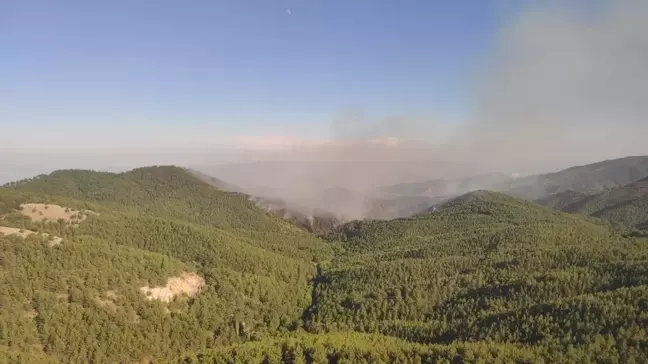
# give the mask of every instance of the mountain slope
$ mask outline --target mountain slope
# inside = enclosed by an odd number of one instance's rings
[[[275,215],[309,232],[318,234],[328,232],[337,226],[342,223],[342,218],[320,207],[316,208],[309,208],[293,202],[288,202],[280,198],[274,198],[262,195],[256,195],[242,188],[228,183],[216,178],[195,170],[189,169],[187,170],[201,180],[222,191],[240,193],[248,195],[250,200],[262,209]]]
[[[580,216],[559,213],[523,200],[488,191],[478,191],[467,194],[441,205],[436,212],[390,221],[351,222],[342,226],[327,237],[341,252],[330,265],[321,266],[313,304],[308,312],[307,327],[314,332],[345,330],[380,333],[422,343],[448,344],[454,341],[493,341],[529,345],[542,351],[556,341],[582,349],[597,342],[606,323],[585,305],[599,306],[620,321],[614,327],[643,327],[639,314],[623,318],[623,312],[641,312],[643,299],[648,299],[648,250],[645,243],[615,235],[606,224]],[[620,339],[626,333],[612,330],[611,335]],[[615,355],[621,355],[621,349],[614,349]],[[581,328],[574,322],[581,322],[585,327]],[[576,321],[570,314],[579,315]]]
[[[3,263],[0,272],[1,301],[0,320],[0,348],[32,355],[46,355],[51,361],[88,362],[125,361],[150,355],[178,355],[184,346],[191,346],[186,339],[187,332],[194,332],[196,340],[206,340],[208,332],[182,315],[164,314],[165,305],[155,300],[148,301],[138,288],[145,286],[163,285],[166,280],[183,272],[190,272],[193,268],[179,261],[162,255],[116,245],[89,237],[70,239],[53,248],[36,238],[0,237],[0,258]],[[188,312],[187,301],[181,299],[174,304],[182,312]],[[115,347],[115,342],[129,342]]]
[[[600,162],[581,166],[572,167],[558,172],[525,177],[496,185],[493,189],[504,192],[510,195],[531,200],[540,199],[559,192],[572,191],[583,193],[596,193],[607,189],[625,185],[648,176],[648,156],[633,156]]]
[[[18,182],[7,186],[16,190],[67,197],[79,200],[96,202],[112,208],[135,213],[152,215],[167,218],[173,218],[218,227],[230,227],[259,226],[267,222],[268,217],[258,213],[258,209],[244,196],[221,191],[209,185],[182,168],[171,166],[159,166],[140,168],[119,174],[81,170],[60,170],[28,180]]]
[[[648,178],[643,179],[621,187],[613,188],[603,192],[594,194],[584,194],[571,198],[567,198],[563,195],[552,196],[551,199],[557,202],[551,203],[552,207],[566,212],[583,214],[604,219],[610,221],[619,226],[627,228],[638,228],[643,229],[648,223]],[[538,202],[543,203],[548,202],[548,198]]]
[[[260,207],[305,230],[315,234],[319,234],[326,233],[343,223],[342,218],[322,209],[311,209],[292,203],[287,202],[278,198],[250,197]]]
[[[538,199],[534,201],[540,205],[550,207],[556,210],[562,211],[566,207],[583,200],[589,196],[591,196],[586,193],[570,190],[565,190],[567,191],[560,192]]]
[[[154,217],[210,227],[215,227],[245,236],[252,243],[277,252],[289,250],[305,259],[312,259],[313,253],[308,249],[323,251],[327,249],[322,243],[307,233],[271,214],[267,214],[245,195],[223,192],[203,181],[184,169],[172,166],[157,166],[140,168],[119,174],[79,170],[56,171],[50,174],[11,184],[8,188],[19,191],[51,195],[92,202],[111,209],[134,215]],[[280,242],[272,235],[281,236]]]
[[[581,198],[579,194],[588,194],[600,192],[610,188],[618,187],[648,176],[648,156],[634,156],[573,167],[553,173],[535,175],[519,178],[513,178],[507,175],[496,173],[460,178],[436,179],[418,182],[402,183],[382,187],[378,190],[383,199],[375,203],[389,206],[384,214],[370,212],[369,216],[383,218],[407,217],[414,213],[424,211],[441,202],[471,191],[482,189],[497,191],[513,196],[530,200],[536,200],[543,205],[550,206]],[[555,205],[559,210],[561,206]]]
[[[124,362],[148,358],[178,357],[182,352],[242,341],[253,335],[273,334],[294,326],[311,302],[310,278],[316,273],[312,261],[330,259],[330,248],[310,234],[276,217],[268,215],[244,197],[234,198],[178,170],[162,171],[156,168],[137,171],[144,178],[136,178],[130,173],[116,175],[82,171],[55,173],[52,186],[43,182],[48,176],[0,189],[0,226],[35,232],[26,239],[0,236],[0,276],[5,310],[1,310],[0,337],[9,339],[0,342],[0,352],[33,349],[33,355],[45,352],[48,358],[65,362]],[[195,272],[204,285],[194,298],[177,297],[167,304],[149,300],[137,287],[150,286],[154,292],[169,279],[181,280],[185,272]],[[41,220],[32,207],[48,214],[53,210],[76,215],[88,210],[81,220]],[[50,299],[61,295],[71,286],[83,292],[74,305],[52,303]],[[62,238],[62,242],[55,246],[37,236],[42,233]],[[34,307],[38,320],[17,320],[25,309],[33,316],[29,307]],[[83,328],[83,335],[64,335],[72,327]],[[37,193],[41,189],[48,193],[58,192],[69,197]],[[86,201],[73,200],[71,196],[88,196]],[[81,322],[82,317],[88,317],[97,325]],[[148,255],[156,259],[152,264],[145,261]],[[135,189],[123,192],[123,186]],[[26,287],[21,281],[34,283]],[[219,207],[221,211],[205,212]],[[196,216],[203,211],[208,216]],[[160,176],[158,181],[151,174]]]
[[[515,362],[647,362],[645,313],[648,300],[648,246],[645,239],[624,237],[616,233],[605,221],[557,211],[500,193],[478,190],[437,205],[434,211],[389,221],[375,220],[347,222],[326,235],[326,243],[257,207],[247,196],[222,192],[183,169],[155,166],[117,175],[69,170],[0,188],[0,225],[26,237],[0,235],[0,362],[180,362],[184,363],[265,362]],[[634,186],[642,191],[644,180]],[[52,236],[62,239],[53,245]]]
[[[228,183],[217,178],[203,173],[199,171],[191,169],[185,169],[189,172],[198,178],[216,188],[224,192],[231,192],[249,194],[242,188],[238,186]]]

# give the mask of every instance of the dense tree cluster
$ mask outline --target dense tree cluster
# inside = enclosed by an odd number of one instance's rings
[[[22,191],[66,197],[82,201],[97,202],[114,209],[144,215],[149,215],[186,221],[203,225],[224,228],[251,228],[278,231],[278,218],[260,212],[256,205],[245,195],[220,191],[182,168],[171,166],[141,168],[119,174],[78,170],[61,170],[29,180],[12,184],[10,188]]]
[[[320,333],[348,330],[385,334],[416,342],[430,344],[447,344],[457,341],[493,341],[536,346],[540,348],[592,345],[604,335],[622,344],[642,340],[646,334],[643,313],[648,297],[648,246],[645,240],[627,239],[616,235],[603,223],[578,216],[554,212],[536,205],[499,194],[479,191],[461,197],[442,206],[439,212],[390,221],[369,221],[349,223],[328,237],[340,252],[329,266],[321,268],[315,289],[313,303],[305,320],[307,330]]]
[[[324,241],[262,211],[242,195],[224,193],[177,167],[152,167],[119,174],[64,170],[0,188],[0,225],[63,237],[61,245],[50,246],[48,238],[35,234],[23,238],[0,235],[0,362],[112,363],[145,360],[174,363],[635,363],[648,362],[648,241],[639,234],[620,234],[602,220],[558,212],[498,193],[478,191],[447,202],[433,212],[391,221],[366,220],[347,223],[326,235]],[[167,278],[192,271],[205,279],[205,285],[196,297],[178,296],[169,303],[146,299],[139,287],[165,285]],[[29,202],[55,203],[75,209],[97,211],[80,222],[54,221],[34,222],[20,212],[20,205]]]
[[[3,207],[0,225],[44,233],[63,238],[62,245],[51,247],[35,234],[26,241],[16,237],[4,237],[0,245],[0,276],[5,280],[1,286],[11,290],[2,296],[20,304],[5,304],[1,312],[11,321],[27,312],[34,312],[34,317],[0,327],[11,343],[0,343],[10,351],[17,345],[33,344],[34,348],[67,362],[111,362],[148,357],[158,358],[177,355],[186,350],[197,350],[266,336],[300,326],[302,314],[311,303],[311,287],[309,282],[315,273],[314,261],[327,260],[332,251],[324,242],[296,227],[261,211],[243,196],[225,194],[207,185],[181,169],[159,167],[141,171],[131,184],[143,186],[138,193],[151,196],[124,200],[113,194],[116,175],[82,171],[54,172],[62,186],[80,185],[89,202],[70,199],[79,196],[74,193],[52,190],[57,183],[45,183],[41,192],[38,185],[52,176],[44,176],[0,190],[0,202]],[[166,279],[183,271],[196,271],[207,283],[200,295],[190,299],[177,299],[169,305],[147,301],[138,288],[145,285],[165,285]],[[81,223],[73,224],[64,220],[36,222],[21,213],[20,204],[28,202],[54,203],[76,209],[89,209],[100,214],[88,214]],[[185,173],[185,179],[162,176],[158,182],[149,182],[158,173],[174,172]],[[78,290],[79,300],[54,299],[71,290]],[[210,198],[224,198],[218,203],[228,205],[225,214]],[[74,335],[67,333],[71,328],[88,326],[86,330]],[[157,263],[145,264],[141,254],[158,259]],[[106,298],[106,292],[117,292],[117,301]],[[159,270],[172,262],[177,269]],[[105,194],[94,193],[101,188],[108,189]],[[15,287],[22,287],[24,291],[14,293]],[[44,193],[61,193],[61,197]],[[203,214],[213,207],[216,211]],[[23,285],[24,281],[38,286]],[[65,181],[72,178],[74,185]]]
[[[602,335],[590,344],[578,347],[570,346],[567,350],[560,346],[537,347],[493,342],[457,342],[447,345],[419,344],[381,335],[341,332],[321,335],[299,334],[258,342],[253,342],[215,349],[200,353],[190,353],[180,360],[169,361],[169,363],[198,364],[268,363],[315,364],[368,363],[376,364],[387,363],[418,363],[441,364],[468,363],[472,364],[487,363],[511,364],[546,363],[586,364],[593,363],[644,363],[648,358],[643,347],[644,343],[635,341],[617,341],[610,335]]]

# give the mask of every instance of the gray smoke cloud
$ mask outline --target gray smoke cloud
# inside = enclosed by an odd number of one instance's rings
[[[333,118],[332,131],[334,139],[342,144],[288,150],[277,156],[277,160],[327,160],[329,164],[308,163],[300,166],[271,167],[276,172],[285,167],[285,174],[275,173],[276,185],[287,187],[284,196],[290,197],[291,193],[313,196],[326,187],[341,186],[367,193],[380,184],[384,184],[494,172],[541,173],[580,164],[629,155],[648,154],[648,144],[644,143],[648,130],[648,2],[629,0],[579,3],[553,2],[535,3],[519,13],[501,28],[493,42],[491,51],[475,71],[474,96],[474,113],[463,123],[448,123],[424,116],[390,116],[376,119],[368,116],[360,109],[345,109]],[[359,206],[353,211],[360,214],[364,206]],[[249,176],[238,181],[245,183]]]
[[[276,161],[272,163],[254,163],[215,168],[215,157],[227,153],[220,151],[155,153],[151,156],[136,152],[109,153],[101,157],[70,152],[70,156],[53,156],[46,168],[103,168],[98,162],[123,168],[156,163],[189,165],[227,181],[272,197],[281,197],[317,207],[338,208],[349,215],[363,215],[367,200],[378,186],[437,178],[453,179],[462,176],[496,172],[540,173],[579,164],[629,155],[648,154],[648,144],[644,141],[648,132],[648,1],[634,0],[604,1],[595,2],[536,2],[516,15],[499,30],[487,55],[476,70],[473,92],[474,112],[461,121],[440,120],[431,115],[399,115],[376,117],[367,110],[348,108],[333,116],[331,127],[332,144],[309,145],[273,151],[230,151],[229,159]],[[0,168],[4,163],[26,160],[25,156],[13,156],[0,151]],[[31,172],[10,170],[4,166],[0,180]]]
[[[629,155],[648,153],[648,147],[643,140],[648,132],[648,2],[637,0],[562,2],[555,1],[535,2],[505,23],[493,40],[491,49],[475,71],[473,94],[474,112],[464,121],[441,121],[428,116],[401,115],[372,118],[359,109],[349,108],[337,114],[332,125],[334,139],[342,141],[356,140],[369,141],[384,138],[401,138],[398,149],[383,144],[365,145],[354,144],[328,149],[335,159],[365,159],[372,155],[391,160],[427,159],[468,162],[489,167],[494,171],[523,169],[534,172]]]
[[[479,155],[501,162],[518,165],[526,161],[588,161],[648,152],[642,140],[648,128],[648,2],[631,0],[601,2],[594,8],[594,1],[589,9],[566,5],[567,2],[536,5],[526,10],[514,21],[503,28],[492,53],[481,69],[477,92],[478,108],[473,120],[468,126],[467,139],[460,142],[480,151]]]

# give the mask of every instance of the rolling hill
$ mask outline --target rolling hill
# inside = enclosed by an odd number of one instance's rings
[[[326,238],[340,251],[331,264],[320,268],[313,304],[308,313],[306,326],[313,332],[352,331],[383,334],[428,345],[489,341],[525,346],[544,354],[538,354],[546,360],[556,344],[584,350],[602,340],[610,339],[627,342],[627,332],[616,328],[632,328],[645,334],[642,316],[643,300],[648,298],[648,250],[645,243],[615,235],[606,224],[580,216],[561,213],[531,203],[494,192],[476,191],[442,204],[436,212],[390,221],[368,221],[347,223]],[[610,349],[608,355],[622,357],[627,354],[619,347]],[[642,351],[635,345],[632,352]],[[595,312],[607,312],[603,317]]]
[[[282,331],[298,322],[311,300],[309,281],[316,272],[312,262],[329,259],[331,251],[327,245],[305,231],[261,210],[245,196],[223,193],[178,167],[150,167],[119,174],[84,171],[61,171],[0,188],[0,225],[33,233],[26,238],[0,235],[2,295],[0,350],[36,356],[45,353],[49,359],[65,362],[119,362],[180,356],[183,352],[238,342],[252,335],[265,335]],[[62,242],[54,246],[40,233],[62,238]],[[186,287],[189,295],[172,295],[169,290]],[[67,333],[72,327],[84,327],[76,336]],[[58,211],[58,220],[39,218]]]
[[[8,234],[0,234],[0,362],[50,363],[201,363],[486,362],[534,363],[539,362],[643,362],[647,361],[645,314],[648,297],[648,246],[645,239],[621,236],[602,220],[561,212],[499,193],[477,190],[435,205],[436,209],[406,218],[356,221],[326,227],[324,241],[265,210],[247,195],[222,191],[200,176],[175,166],[146,167],[119,174],[67,169],[0,187],[0,225]],[[633,184],[634,191],[644,191],[644,180]]]

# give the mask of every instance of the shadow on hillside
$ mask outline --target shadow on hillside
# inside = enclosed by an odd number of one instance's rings
[[[607,207],[606,207],[591,214],[591,216],[595,217],[599,217],[603,216],[606,212],[615,210],[616,209],[621,208],[625,206],[631,205],[633,202],[633,200],[627,200],[625,201],[619,202]]]
[[[588,203],[598,197],[599,197],[599,194],[594,194],[596,195],[591,195],[587,196],[580,200],[574,203],[570,204],[569,204],[562,209],[563,212],[572,213],[577,213],[581,211],[581,209],[585,207],[587,203]]]

